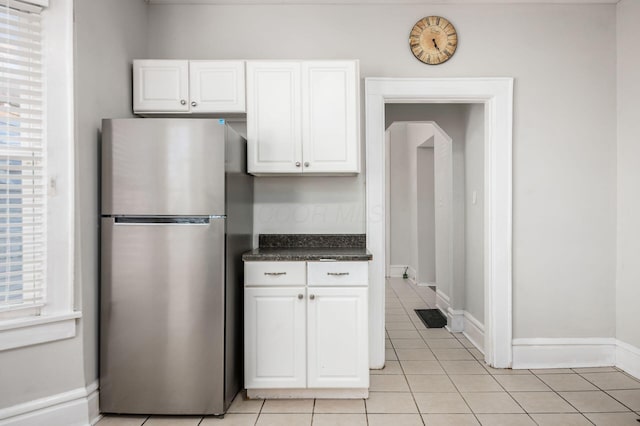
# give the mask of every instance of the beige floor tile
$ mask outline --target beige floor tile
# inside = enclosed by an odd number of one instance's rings
[[[453,383],[447,375],[436,375],[432,374],[430,375],[407,375],[406,377],[412,392],[441,392],[439,393],[448,392],[452,392],[456,393],[458,392]]]
[[[385,339],[385,349],[389,348],[393,348],[393,347],[392,343],[390,339]]]
[[[398,360],[398,358],[396,354],[396,351],[392,348],[385,348],[385,360],[389,361],[390,360]]]
[[[399,374],[402,374],[402,370],[398,361],[393,361],[385,361],[385,366],[381,369],[370,369],[370,374],[373,375]]]
[[[576,373],[570,374],[553,374],[541,375],[538,377],[552,389],[556,391],[575,391],[598,390],[595,386]]]
[[[490,374],[495,375],[529,375],[533,374],[529,371],[531,370],[523,369],[507,369],[509,368],[502,369],[498,369],[491,367],[487,365],[484,365],[484,367]]]
[[[356,414],[361,413],[365,413],[365,404],[363,399],[316,399],[314,409],[314,413],[324,413],[322,414],[331,413],[336,414],[347,413]]]
[[[552,390],[537,377],[534,375],[497,375],[493,377],[509,392],[516,391],[549,391]]]
[[[552,368],[548,369],[532,369],[531,372],[537,375],[541,375],[560,374],[569,374],[574,373],[574,371],[568,368]]]
[[[472,354],[466,349],[453,349],[436,348],[431,349],[438,360],[454,361],[467,360],[475,360]]]
[[[478,414],[477,416],[482,426],[534,426],[537,424],[526,414]]]
[[[443,414],[466,413],[470,413],[471,411],[460,394],[456,393],[414,393],[415,400],[421,413],[436,413]]]
[[[494,392],[479,392],[477,393],[463,393],[462,395],[474,413],[486,413],[490,414],[509,413],[524,413],[522,409],[510,395],[505,392],[504,393]]]
[[[409,392],[410,390],[404,375],[370,375],[370,391],[391,392]]]
[[[243,390],[236,395],[236,396],[227,412],[230,413],[259,413],[265,400],[260,399],[250,400],[246,398],[246,394]]]
[[[421,330],[420,333],[426,340],[432,339],[443,339],[441,338],[450,339],[456,339],[453,335],[444,328],[430,328],[425,330]]]
[[[426,425],[431,426],[478,426],[480,425],[473,414],[421,414],[424,420]]]
[[[387,332],[389,336],[392,340],[395,339],[406,339],[410,338],[414,339],[416,338],[420,338],[420,334],[415,329],[413,330],[387,330]]]
[[[198,426],[202,419],[202,416],[182,416],[178,417],[174,416],[151,416],[148,420],[144,422],[144,425],[149,426]]]
[[[476,361],[440,361],[440,363],[448,375],[449,374],[489,374],[487,370],[480,363]]]
[[[582,413],[599,412],[618,412],[627,411],[629,410],[604,392],[600,391],[580,391],[578,392],[560,392],[560,395],[570,403]]]
[[[465,347],[456,339],[428,339],[426,341],[428,346],[432,349],[462,349]]]
[[[385,329],[388,330],[416,330],[415,325],[409,320],[406,320],[402,321],[386,321],[385,325]]]
[[[460,392],[504,392],[504,390],[496,380],[490,375],[450,375],[450,378]]]
[[[314,414],[312,422],[313,426],[367,426],[367,419],[366,414]]]
[[[445,372],[438,361],[399,361],[405,374],[444,374]]]
[[[261,413],[277,413],[281,414],[286,413],[313,413],[314,401],[313,399],[267,399],[264,404]]]
[[[605,372],[603,373],[588,373],[582,374],[583,377],[603,390],[612,390],[635,389],[640,389],[640,381],[633,379],[621,372]]]
[[[365,402],[367,413],[377,413],[381,414],[400,413],[418,413],[417,408],[411,393],[378,392],[370,392],[369,397]]]
[[[395,350],[398,358],[400,361],[407,360],[434,360],[436,359],[433,353],[428,349],[401,349],[399,348]]]
[[[395,349],[428,349],[428,346],[422,338],[416,339],[391,339],[392,343]]]
[[[510,394],[522,407],[527,413],[569,413],[576,412],[575,409],[555,392],[512,392]]]
[[[311,426],[312,417],[312,413],[304,414],[272,414],[269,413],[265,414],[260,414],[257,421],[256,426]]]
[[[385,311],[385,315],[406,315],[406,312],[404,308],[400,307],[386,307]]]
[[[640,423],[637,422],[637,416],[632,413],[588,413],[584,415],[591,420],[596,426],[636,426]]]
[[[620,390],[608,391],[607,393],[626,406],[631,409],[635,411],[640,411],[640,390],[635,389],[633,390]]]
[[[206,417],[203,420],[200,424],[200,426],[254,426],[257,420],[258,414],[254,413],[250,414],[226,414],[224,418]]]
[[[419,414],[368,414],[368,426],[423,426],[422,420]]]
[[[114,415],[106,415],[95,425],[100,426],[141,426],[148,417],[149,416],[136,416]]]
[[[475,359],[483,361],[485,357],[483,353],[479,350],[475,348],[468,348],[469,351]]]
[[[410,317],[407,315],[403,313],[404,314],[386,314],[385,317],[385,321],[386,323],[391,322],[403,322],[410,321]]]
[[[592,426],[591,422],[581,414],[531,414],[531,416],[534,420],[539,426]]]
[[[457,340],[466,348],[474,348],[475,346],[473,343],[464,337],[458,337]]]
[[[617,372],[618,370],[614,367],[585,367],[583,368],[573,368],[572,370],[577,373],[588,373],[607,372]]]

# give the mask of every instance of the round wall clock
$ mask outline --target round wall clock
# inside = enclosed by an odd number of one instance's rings
[[[451,58],[456,50],[458,41],[456,29],[447,19],[437,16],[428,16],[420,20],[415,24],[410,33],[409,42],[411,50],[415,57],[426,64],[433,65],[441,64]]]

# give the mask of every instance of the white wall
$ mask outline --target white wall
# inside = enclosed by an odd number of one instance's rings
[[[640,299],[640,219],[640,167],[638,163],[640,159],[640,55],[638,55],[638,42],[640,42],[640,3],[636,0],[623,0],[618,4],[617,41],[618,85],[617,89],[618,99],[617,107],[618,115],[618,145],[617,149],[618,171],[618,188],[617,209],[618,213],[617,248],[618,261],[617,268],[617,289],[616,332],[617,338],[636,347],[640,347],[640,327],[638,327],[638,303]]]
[[[149,56],[160,58],[360,58],[361,77],[441,77],[506,76],[515,77],[513,169],[514,173],[513,258],[514,337],[613,337],[615,328],[614,293],[615,259],[615,229],[616,155],[612,136],[616,131],[616,52],[615,47],[616,6],[598,4],[580,5],[524,4],[462,5],[432,4],[426,12],[424,5],[331,5],[150,5]],[[258,183],[256,191],[267,199],[271,193],[283,201],[279,205],[302,206],[319,199],[336,209],[339,204],[329,204],[334,200],[364,204],[363,175],[357,178],[325,179],[327,185],[292,177],[282,190],[279,185]],[[427,14],[444,15],[456,25],[461,41],[455,56],[443,65],[428,66],[417,61],[408,49],[407,34],[416,21]],[[364,213],[350,226],[334,225],[360,233],[364,230]],[[296,230],[315,231],[316,226],[306,221],[298,223]],[[541,31],[541,23],[553,31]],[[545,316],[539,316],[540,308],[545,307]],[[290,230],[285,224],[275,229]]]
[[[82,299],[83,318],[81,322],[84,338],[83,350],[86,382],[91,383],[98,378],[98,352],[99,236],[99,205],[100,183],[99,174],[100,166],[99,147],[101,123],[102,118],[132,117],[131,78],[132,59],[146,57],[146,41],[147,7],[144,0],[77,0],[75,4],[76,40],[76,159],[77,163],[76,202],[76,280]]]
[[[408,185],[411,178],[408,167],[410,148],[407,142],[407,127],[403,125],[391,125],[389,129],[389,181],[390,185],[389,192],[389,210],[390,238],[389,242],[390,254],[389,265],[408,265],[415,269],[417,265],[412,263],[412,252],[413,246],[411,241],[414,230],[412,226],[410,207],[412,195]]]
[[[465,288],[465,310],[482,324],[484,324],[484,196],[484,142],[485,138],[484,129],[484,104],[471,104],[466,106],[464,158],[465,162]]]
[[[418,252],[419,256],[418,263],[418,283],[423,285],[427,284],[434,285],[436,277],[435,252],[436,248],[435,243],[435,195],[434,190],[435,184],[434,173],[434,151],[433,147],[417,148],[417,218]]]

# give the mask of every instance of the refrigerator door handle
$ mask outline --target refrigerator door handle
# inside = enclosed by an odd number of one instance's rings
[[[113,220],[115,225],[209,225],[211,220],[225,217],[219,217],[202,216],[198,217],[114,217]]]

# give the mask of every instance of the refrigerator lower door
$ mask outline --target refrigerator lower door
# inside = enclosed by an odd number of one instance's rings
[[[178,219],[162,218],[159,223],[149,219],[102,218],[101,344],[100,351],[100,407],[102,412],[181,415],[195,414],[199,415],[224,413],[224,292],[225,219]]]

